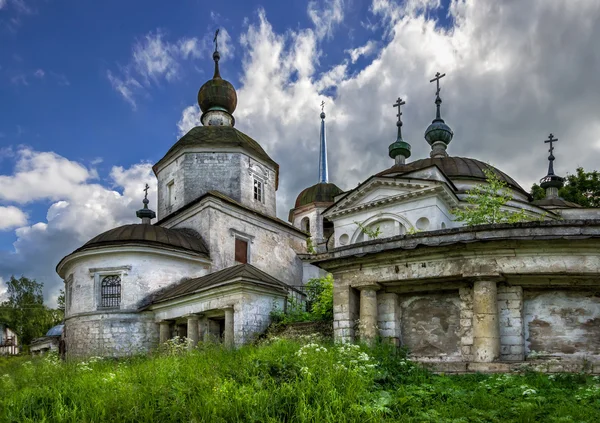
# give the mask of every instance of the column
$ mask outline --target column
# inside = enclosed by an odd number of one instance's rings
[[[360,305],[359,314],[360,324],[359,326],[361,341],[365,342],[372,345],[377,338],[377,320],[378,316],[377,303],[377,293],[378,287],[370,285],[366,286],[360,287]]]
[[[494,281],[482,281],[474,281],[473,294],[473,354],[475,362],[492,362],[498,359],[500,355],[500,339],[498,315],[497,294],[497,283]]]
[[[224,340],[224,345],[228,348],[234,348],[234,311],[233,307],[229,307],[225,309],[225,317]]]
[[[162,344],[166,342],[170,339],[170,322],[168,321],[161,321],[159,324],[159,340],[160,344]]]
[[[355,338],[355,323],[359,316],[359,298],[356,291],[351,287],[347,285],[339,286],[334,274],[334,296],[333,300],[334,316],[334,338],[335,342],[348,343],[354,342]]]
[[[401,311],[398,301],[398,297],[396,293],[381,293],[377,296],[378,312],[378,318],[377,323],[379,335],[381,336],[383,341],[395,346],[400,346],[400,340],[401,324],[400,317]]]
[[[197,346],[199,339],[199,319],[197,315],[189,315],[187,319],[187,336],[190,341],[188,345],[189,349],[193,349]]]

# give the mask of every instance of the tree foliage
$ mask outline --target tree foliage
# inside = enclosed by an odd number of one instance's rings
[[[484,224],[505,223],[513,223],[530,220],[523,210],[516,212],[512,212],[504,209],[505,205],[511,200],[511,196],[507,190],[507,184],[499,179],[497,175],[490,169],[483,169],[486,179],[486,184],[477,185],[472,189],[467,192],[469,196],[465,199],[469,206],[463,209],[455,209],[452,211],[456,218],[455,220],[463,222],[468,226],[472,226]]]
[[[565,200],[578,204],[584,207],[600,207],[600,171],[594,171],[586,172],[583,168],[578,167],[575,174],[568,174],[566,178],[564,187],[560,189],[558,195]],[[531,190],[531,194],[535,200],[540,200],[545,198],[545,190],[537,184],[533,184]]]
[[[16,332],[20,339],[20,344],[29,345],[33,339],[44,335],[49,328],[59,323],[63,318],[63,313],[59,310],[50,309],[44,305],[43,298],[43,284],[35,280],[22,276],[19,278],[12,277],[6,282],[8,299],[0,304],[0,320],[3,321]]]

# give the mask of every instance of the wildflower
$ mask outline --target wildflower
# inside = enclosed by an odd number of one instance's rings
[[[525,390],[524,390],[522,394],[523,396],[527,396],[534,395],[537,393],[534,389],[529,388]]]

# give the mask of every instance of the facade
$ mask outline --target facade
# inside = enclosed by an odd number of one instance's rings
[[[269,326],[271,310],[285,307],[287,297],[302,298],[302,286],[308,279],[332,273],[334,278],[334,338],[339,342],[384,340],[409,349],[413,358],[450,371],[507,370],[509,365],[543,357],[579,366],[587,363],[600,372],[600,209],[587,209],[559,198],[558,191],[565,181],[554,173],[553,135],[550,140],[549,174],[541,180],[547,198],[536,201],[508,174],[476,159],[449,155],[447,149],[455,134],[441,117],[440,74],[436,74],[436,115],[423,136],[431,147],[430,157],[410,161],[411,145],[402,138],[401,107],[406,103],[398,98],[397,136],[387,150],[393,166],[375,173],[352,190],[344,191],[328,179],[325,113],[321,111],[319,179],[299,194],[286,223],[276,217],[276,196],[280,169],[255,139],[235,129],[236,90],[220,76],[218,51],[214,51],[215,74],[198,92],[202,125],[184,135],[153,168],[158,181],[158,221],[145,198],[143,208],[136,213],[143,223],[118,227],[97,236],[61,260],[56,269],[65,282],[66,312],[64,335],[67,356],[103,355],[118,356],[147,351],[177,335],[189,338],[192,346],[201,341],[221,341],[232,347],[251,341]],[[469,207],[469,190],[486,183],[489,172],[504,183],[509,200],[503,207],[505,212],[525,214],[532,222],[467,227],[456,220],[455,211]]]

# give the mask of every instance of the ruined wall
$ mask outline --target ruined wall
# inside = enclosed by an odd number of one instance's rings
[[[560,356],[564,359],[600,355],[600,296],[595,292],[558,290],[553,291],[527,290],[524,292],[525,354],[530,357],[534,353]]]
[[[153,319],[153,313],[108,313],[76,316],[66,320],[65,329],[65,342],[68,358],[93,356],[116,357],[147,352],[158,345],[158,328]]]
[[[461,355],[460,299],[458,293],[441,293],[439,294],[429,294],[405,296],[400,296],[400,306],[402,315],[401,324],[401,337],[402,345],[408,348],[413,356],[421,358],[453,358],[459,360]]]
[[[497,297],[499,318],[500,340],[500,359],[504,361],[520,361],[524,360],[524,342],[523,319],[523,289],[519,286],[498,286]]]

